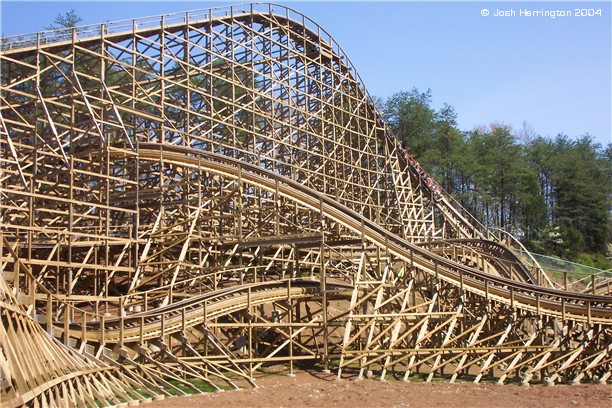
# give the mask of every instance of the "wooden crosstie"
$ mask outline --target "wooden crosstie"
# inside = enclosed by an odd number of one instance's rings
[[[3,406],[38,405],[110,406],[214,389],[254,387],[257,371],[267,364],[286,364],[290,372],[305,364],[346,375],[409,378],[509,382],[606,382],[612,370],[612,297],[603,295],[605,283],[593,288],[592,293],[574,293],[555,287],[535,261],[526,264],[514,251],[520,245],[507,233],[492,234],[459,207],[407,155],[387,126],[347,56],[328,33],[307,17],[282,5],[257,4],[223,7],[5,38],[0,45],[0,214],[1,400]]]

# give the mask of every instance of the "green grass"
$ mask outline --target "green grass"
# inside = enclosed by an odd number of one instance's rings
[[[193,395],[198,393],[194,389],[195,388],[203,393],[213,392],[217,389],[205,382],[200,380],[188,380],[189,384],[194,387],[193,388],[188,386],[181,382],[173,380],[168,382],[188,395]],[[169,389],[165,391],[167,391],[173,395],[178,395],[175,390]],[[225,390],[231,390],[232,388],[228,386],[222,386],[218,388]]]

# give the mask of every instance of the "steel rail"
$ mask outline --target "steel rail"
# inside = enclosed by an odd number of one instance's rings
[[[510,251],[503,245],[495,241],[483,239],[452,238],[454,239],[448,239],[424,242],[418,243],[417,246],[426,247],[431,250],[435,248],[437,252],[443,252],[457,247],[470,249],[479,254],[487,257],[488,260],[503,266],[510,274],[514,267],[514,272],[518,273],[525,282],[536,284],[540,284],[537,279],[527,267],[525,266],[514,252]]]
[[[255,306],[272,302],[285,300],[289,296],[293,299],[307,299],[312,300],[321,297],[320,282],[316,280],[290,279],[246,284],[223,289],[190,298],[162,307],[124,317],[86,323],[84,328],[82,323],[71,323],[68,330],[69,337],[84,340],[91,343],[99,342],[105,344],[121,344],[146,341],[159,338],[161,334],[167,335],[181,331],[186,326],[190,327],[241,310],[249,306]],[[327,282],[327,299],[350,298],[353,287],[345,283]],[[54,329],[56,337],[64,334],[65,328],[61,322],[56,322]]]
[[[569,292],[539,286],[485,273],[447,259],[409,242],[377,225],[368,219],[321,193],[315,191],[297,182],[251,164],[217,154],[196,149],[166,144],[140,143],[139,148],[140,158],[160,159],[163,151],[163,161],[174,161],[179,164],[197,166],[236,177],[240,174],[241,178],[274,191],[278,183],[280,193],[318,210],[322,203],[324,214],[338,221],[358,233],[364,232],[366,238],[372,241],[382,248],[387,248],[403,260],[412,261],[423,269],[433,274],[436,269],[439,277],[458,286],[463,280],[465,289],[481,295],[486,293],[504,303],[517,305],[520,303],[525,308],[556,316],[572,317],[580,321],[602,320],[607,322],[612,321],[612,297]]]

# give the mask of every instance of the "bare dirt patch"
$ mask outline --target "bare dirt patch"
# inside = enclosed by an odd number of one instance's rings
[[[439,382],[407,382],[392,380],[383,382],[375,379],[358,379],[354,377],[337,380],[334,374],[300,371],[293,377],[283,374],[271,375],[257,380],[258,388],[233,391],[214,392],[202,395],[166,399],[145,405],[152,408],[218,407],[228,408],[239,407],[259,408],[276,407],[332,407],[345,408],[368,407],[434,407],[457,408],[531,407],[536,408],[587,407],[597,408],[612,407],[612,386],[592,384],[546,386],[542,385],[521,386],[516,384],[507,385]]]

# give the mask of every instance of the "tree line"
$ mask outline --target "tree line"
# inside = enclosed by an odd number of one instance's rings
[[[382,103],[383,114],[397,137],[444,190],[487,227],[501,228],[512,233],[534,252],[556,256],[603,268],[610,268],[606,257],[612,238],[612,142],[604,147],[588,135],[572,138],[561,133],[554,138],[543,137],[526,128],[517,133],[509,126],[497,123],[467,131],[459,130],[457,123],[457,115],[452,106],[445,104],[438,111],[432,107],[432,92],[414,89],[396,93]]]

